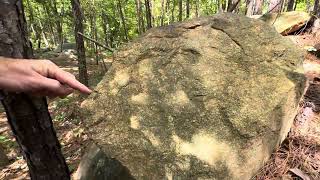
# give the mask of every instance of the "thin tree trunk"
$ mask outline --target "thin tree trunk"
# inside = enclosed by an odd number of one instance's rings
[[[186,0],[186,18],[188,19],[190,16],[190,0]]]
[[[268,12],[272,13],[276,13],[281,11],[282,7],[282,0],[270,0],[269,3],[270,3],[269,5]]]
[[[253,15],[254,11],[254,1],[256,0],[247,0],[246,4],[246,8],[247,12],[246,10],[246,16],[250,16],[249,17]]]
[[[140,35],[143,31],[143,28],[142,23],[143,19],[141,13],[141,1],[139,0],[135,0],[136,6],[137,17],[138,27],[138,32]]]
[[[120,19],[121,19],[124,32],[125,37],[125,41],[128,41],[129,37],[128,39],[128,32],[125,19],[122,7],[121,3],[122,4],[121,0],[118,0],[118,3],[117,4],[120,17]]]
[[[182,0],[178,0],[179,6],[179,10],[178,21],[182,21],[182,15],[183,17],[182,13],[183,15],[182,6],[183,5]]]
[[[312,0],[306,0],[306,10],[309,14],[310,13],[311,7],[311,2],[310,1]],[[296,5],[295,6],[296,8]]]
[[[2,168],[8,165],[9,164],[9,160],[4,149],[4,148],[0,142],[0,168]]]
[[[240,2],[240,0],[228,0],[228,5],[227,12],[233,12],[237,7]]]
[[[96,19],[97,21],[95,14],[94,17],[94,24],[93,22],[94,28],[93,26],[94,34],[94,39],[98,40],[98,34],[96,24]],[[99,63],[99,61],[98,48],[97,44],[93,45],[95,46],[95,55],[96,65],[100,64]]]
[[[147,29],[148,29],[152,28],[152,18],[150,6],[150,1],[149,0],[145,0],[146,15],[147,25]]]
[[[314,5],[313,12],[313,16],[314,14],[315,18],[320,18],[320,13],[319,0],[315,0]]]
[[[102,12],[101,17],[102,17],[103,25],[102,25],[104,36],[105,43],[106,45],[111,47],[111,44],[109,44],[110,40],[109,42],[109,23],[108,16],[106,12]]]
[[[88,86],[88,77],[86,65],[86,59],[84,43],[83,37],[77,33],[79,32],[83,34],[83,16],[80,3],[79,0],[71,0],[72,9],[74,18],[75,26],[75,35],[77,50],[78,59],[79,75],[79,79],[81,83],[87,86]]]
[[[287,11],[293,11],[294,8],[295,0],[289,0],[288,3],[287,7]]]
[[[199,17],[199,0],[195,0],[195,16],[198,17]],[[221,0],[217,0],[218,2]]]
[[[60,50],[62,53],[63,49],[63,28],[62,30],[63,15],[58,13],[57,4],[56,0],[50,1],[50,5],[50,6],[55,17],[55,22],[57,30],[58,36],[58,41],[60,45]],[[63,7],[62,11],[63,13],[64,9]],[[52,1],[53,4],[51,4]]]
[[[175,0],[172,0],[172,4],[171,15],[171,23],[175,22],[175,13],[174,15],[175,9]]]
[[[68,167],[61,152],[61,148],[55,133],[45,98],[41,97],[33,97],[23,93],[14,93],[2,92],[2,102],[5,108],[9,124],[27,162],[29,169],[29,173],[32,179],[36,180],[41,179],[53,180],[57,179],[66,180],[70,179]],[[22,2],[21,0],[12,1],[0,0],[0,27],[0,31],[7,36],[0,36],[0,56],[16,58],[28,58],[32,57],[32,50],[30,44],[27,40],[27,31]]]
[[[160,25],[163,26],[164,24],[165,9],[165,0],[162,0],[161,3],[161,16]]]
[[[255,0],[254,10],[253,15],[263,14],[262,13],[263,2],[265,1],[261,0]]]

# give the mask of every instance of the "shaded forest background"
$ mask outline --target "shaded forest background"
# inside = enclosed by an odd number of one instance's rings
[[[81,8],[81,14],[83,18],[84,31],[84,35],[98,41],[111,48],[117,48],[120,44],[129,40],[133,39],[150,28],[161,26],[191,18],[208,15],[212,15],[221,12],[232,12],[249,16],[270,12],[291,11],[293,10],[311,12],[318,7],[315,3],[319,4],[318,0],[287,0],[283,1],[275,0],[249,0],[245,1],[237,0],[144,0],[89,0],[80,0]],[[51,0],[47,1],[35,0],[24,0],[25,11],[32,44],[34,49],[45,48],[54,48],[63,42],[75,42],[74,35],[74,18],[70,1],[60,0]],[[88,41],[85,45],[88,55],[93,55],[100,51],[100,47],[95,46],[92,42]]]
[[[44,49],[50,50],[54,49],[62,51],[63,47],[58,44],[75,43],[81,47],[77,47],[79,66],[79,79],[83,84],[88,85],[88,77],[86,67],[85,57],[94,57],[98,64],[103,55],[109,56],[115,48],[119,47],[123,43],[131,40],[153,27],[157,27],[192,18],[201,16],[212,15],[221,12],[231,12],[251,16],[272,13],[278,13],[286,11],[304,11],[313,15],[313,20],[319,16],[319,0],[109,0],[111,1],[103,0],[73,0],[69,1],[61,0],[50,0],[46,1],[36,0],[25,0],[24,4],[27,21],[30,40],[35,50]]]

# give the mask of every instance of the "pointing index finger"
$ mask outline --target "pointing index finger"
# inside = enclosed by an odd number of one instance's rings
[[[55,65],[54,64],[55,68],[51,68],[49,71],[49,77],[53,78],[59,81],[60,83],[65,84],[76,90],[80,91],[81,93],[88,94],[89,94],[93,91],[81,83],[77,80],[76,79],[71,73],[64,71],[57,66]]]

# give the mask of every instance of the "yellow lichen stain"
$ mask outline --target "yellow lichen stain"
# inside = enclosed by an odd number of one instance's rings
[[[109,84],[111,91],[109,92],[114,95],[118,93],[120,87],[126,86],[129,82],[130,78],[130,76],[128,72],[128,69],[123,70],[119,71],[116,72],[113,80],[112,81],[111,80]]]
[[[171,95],[171,104],[176,105],[178,105],[183,106],[188,104],[189,102],[190,104],[190,101],[186,93],[182,90],[179,90],[177,91]]]
[[[140,127],[140,117],[136,116],[131,116],[130,119],[130,127],[133,129],[139,129]]]
[[[131,100],[133,104],[142,105],[147,105],[149,100],[149,95],[146,93],[140,93],[137,95],[135,95],[131,97]]]
[[[152,78],[154,76],[152,72],[152,62],[151,64],[150,60],[146,59],[144,60],[143,60],[139,63],[138,67],[138,71],[140,76],[148,78]]]

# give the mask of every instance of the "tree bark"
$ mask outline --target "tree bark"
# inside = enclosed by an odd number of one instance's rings
[[[282,0],[270,0],[269,3],[270,3],[268,8],[268,12],[271,13],[276,13],[281,11],[282,7]]]
[[[53,14],[55,17],[55,23],[58,35],[58,41],[60,45],[60,52],[62,52],[63,48],[63,34],[62,23],[63,21],[62,17],[63,19],[63,14],[60,14],[58,13],[57,4],[56,0],[51,1],[53,0],[49,1],[50,5],[50,9],[52,9]],[[62,11],[64,11],[63,9]]]
[[[240,2],[240,0],[228,0],[228,5],[227,12],[233,12],[237,7]]]
[[[50,115],[47,106],[46,99],[42,97],[33,97],[23,93],[15,93],[1,92],[2,104],[4,105],[9,123],[18,143],[27,162],[29,169],[29,173],[32,179],[36,180],[41,179],[53,180],[60,179],[65,180],[70,179],[68,167],[61,152],[61,148],[55,133]],[[23,8],[21,0],[12,1],[0,0],[0,32],[2,32],[2,36],[0,36],[0,56],[16,58],[28,58],[32,57],[32,50],[30,44],[27,39],[27,34],[26,25]]]
[[[77,33],[79,32],[83,34],[83,16],[80,3],[79,0],[71,0],[72,9],[74,18],[75,26],[74,32],[75,34],[76,43],[78,59],[79,75],[79,79],[81,83],[87,86],[88,86],[88,77],[86,65],[86,59],[84,43],[83,37]]]
[[[265,1],[261,0],[255,0],[254,10],[253,15],[257,15],[260,14],[258,15],[262,14],[262,12],[263,2]]]
[[[314,18],[320,18],[320,13],[319,0],[315,0],[314,2],[314,6],[313,11]]]
[[[288,3],[287,7],[287,11],[293,11],[294,8],[295,0],[289,0]]]
[[[103,27],[104,39],[106,45],[111,47],[111,40],[110,42],[109,40],[109,18],[106,12],[103,11],[101,14],[102,20],[103,22],[102,29]],[[110,43],[109,45],[109,41]]]
[[[120,17],[122,24],[122,25],[124,32],[125,41],[128,41],[129,37],[128,36],[128,31],[124,15],[122,7],[121,3],[122,4],[121,0],[118,0],[118,3],[117,4]]]
[[[171,16],[171,23],[175,22],[175,14],[174,11],[175,13],[175,8],[176,4],[175,6],[175,0],[171,0],[172,2]]]
[[[186,0],[186,18],[188,19],[190,16],[190,0]]]
[[[137,17],[138,25],[138,32],[139,34],[143,33],[143,28],[144,30],[143,25],[143,19],[142,15],[141,11],[142,13],[141,5],[141,1],[139,0],[135,0],[136,6]]]
[[[182,15],[183,17],[182,13],[183,15],[182,7],[183,3],[182,5],[182,0],[178,0],[179,6],[179,10],[178,21],[182,21]]]
[[[162,0],[161,3],[161,16],[160,25],[163,26],[164,25],[165,11],[165,2],[166,4],[165,0]]]
[[[199,17],[199,0],[195,0],[195,16],[198,17]],[[220,1],[218,0],[217,0],[218,2]]]
[[[149,0],[145,0],[146,15],[147,25],[147,29],[148,29],[152,28],[152,18],[150,6],[150,1]]]
[[[8,165],[9,164],[9,160],[5,152],[4,148],[0,142],[0,168],[2,168]]]

